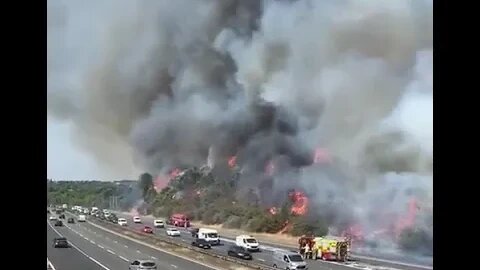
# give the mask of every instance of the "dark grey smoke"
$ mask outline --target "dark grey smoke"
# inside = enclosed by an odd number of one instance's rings
[[[242,190],[253,190],[264,197],[264,204],[276,203],[287,189],[301,187],[309,192],[312,211],[323,209],[327,203],[337,224],[354,219],[370,232],[376,228],[369,217],[380,209],[403,213],[410,196],[396,195],[389,201],[383,197],[385,192],[418,189],[423,191],[419,199],[428,204],[432,201],[432,152],[432,1],[351,1],[320,1],[312,0],[282,1],[232,0],[82,1],[82,5],[69,1],[49,0],[48,110],[51,115],[76,124],[75,141],[109,170],[129,174],[146,170],[154,174],[165,172],[173,167],[200,166],[208,161],[211,166],[225,166],[227,157],[236,155],[245,172],[239,184]],[[327,148],[335,163],[328,170],[310,166],[315,147]],[[281,173],[266,178],[263,173],[268,160],[274,160]]]

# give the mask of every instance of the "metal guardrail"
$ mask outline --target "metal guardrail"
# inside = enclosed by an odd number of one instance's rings
[[[233,258],[233,257],[223,255],[210,251],[209,251],[186,244],[182,242],[173,241],[166,236],[148,234],[131,228],[125,227],[121,227],[117,225],[110,222],[95,218],[93,222],[91,219],[89,221],[105,227],[114,231],[121,232],[128,232],[132,233],[137,236],[143,236],[139,240],[145,241],[150,244],[158,246],[157,243],[158,241],[183,248],[184,248],[206,255],[230,262],[248,267],[253,269],[266,270],[271,270],[276,268],[251,261],[245,261]]]

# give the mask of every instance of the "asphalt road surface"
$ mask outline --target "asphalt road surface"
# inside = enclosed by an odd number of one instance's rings
[[[354,262],[342,263],[308,260],[309,269],[329,269],[333,270],[360,269],[374,270],[413,269],[418,270],[418,267],[412,267],[404,266],[400,268],[392,266],[387,266],[388,264],[380,263],[375,265],[358,262]],[[280,246],[276,247],[271,245],[260,245],[262,252],[253,252],[252,254],[253,260],[259,263],[272,266],[273,250],[280,248]],[[122,213],[116,213],[118,217],[126,218],[128,223],[128,227],[133,228],[139,231],[145,226],[149,226],[153,228],[153,222],[154,218],[150,217],[141,216],[142,221],[141,225],[133,222],[133,215]],[[225,238],[221,238],[222,245],[218,246],[213,246],[212,250],[218,254],[227,255],[227,250],[230,245],[234,245],[235,241],[233,239]],[[181,233],[181,237],[174,237],[178,241],[182,241],[186,243],[191,243],[193,239],[190,233],[184,228],[177,227]],[[159,228],[154,228],[154,233],[158,235],[161,234],[165,235],[165,229]]]
[[[380,262],[371,262],[367,263],[363,262],[350,262],[346,263],[329,262],[308,260],[309,268],[312,269],[350,269],[354,268],[361,269],[384,270],[391,270],[395,269],[410,270],[433,269],[433,267],[423,267],[420,265],[406,263],[400,267],[392,264],[387,260]],[[284,247],[270,244],[266,245],[261,244],[260,247],[263,252],[253,252],[252,256],[255,262],[272,266],[271,265],[273,250],[278,249],[287,249]],[[142,220],[142,224],[134,223],[132,214],[115,212],[118,217],[127,218],[128,226],[137,230],[141,230],[145,226],[149,226],[153,228],[153,217],[140,216]],[[219,241],[223,244],[219,246],[213,246],[212,251],[226,256],[228,247],[235,244],[234,239],[226,238],[222,237]],[[181,234],[177,241],[183,241],[189,244],[192,240],[191,234],[185,228],[177,227]],[[154,234],[161,234],[165,235],[165,229],[158,228],[154,228]],[[174,227],[168,225],[166,227]]]
[[[156,261],[158,269],[165,270],[188,270],[192,269],[207,270],[211,270],[211,268],[161,252],[116,235],[105,232],[87,223],[78,223],[70,224],[64,223],[63,227],[54,227],[53,222],[47,221],[47,257],[53,265],[56,270],[83,270],[98,269],[107,270],[128,269],[129,263],[136,259],[148,259]],[[66,237],[73,247],[70,248],[53,248],[53,239],[60,235]]]

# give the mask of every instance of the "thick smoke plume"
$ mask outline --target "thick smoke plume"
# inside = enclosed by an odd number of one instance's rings
[[[234,156],[245,172],[238,185],[242,189],[256,188],[260,195],[270,188],[274,194],[283,194],[290,188],[302,188],[308,191],[312,211],[332,211],[333,224],[359,223],[367,235],[377,229],[379,221],[371,215],[383,213],[400,217],[407,209],[408,202],[413,195],[425,205],[431,205],[433,180],[432,109],[432,1],[299,0],[295,1],[220,0],[82,1],[82,5],[69,1],[49,0],[48,110],[51,115],[76,124],[76,141],[109,169],[128,173],[138,169],[163,174],[176,167],[198,166],[207,163],[212,166],[226,166],[230,157]],[[332,159],[330,165],[312,166],[314,148],[326,148]],[[275,175],[267,180],[262,171],[271,159],[279,168]],[[267,205],[285,199],[270,195]]]

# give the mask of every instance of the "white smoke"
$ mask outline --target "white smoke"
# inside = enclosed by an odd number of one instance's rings
[[[62,2],[67,11],[62,41],[55,29],[49,27],[49,113],[72,122],[77,125],[77,141],[109,169],[129,171],[136,167],[157,173],[176,166],[200,166],[210,157],[210,163],[217,163],[225,155],[244,151],[250,166],[261,164],[268,156],[289,155],[293,161],[302,151],[320,146],[327,149],[334,158],[336,172],[321,172],[311,167],[296,175],[298,182],[286,183],[292,172],[276,179],[273,189],[281,189],[298,183],[314,195],[313,203],[321,207],[334,195],[336,201],[356,206],[362,210],[350,211],[368,228],[367,216],[378,207],[400,213],[408,201],[406,195],[393,198],[391,204],[372,204],[375,198],[382,199],[382,192],[397,188],[399,194],[412,188],[423,190],[421,200],[432,201],[433,138],[432,85],[432,0],[380,0],[300,0],[294,1],[272,0],[213,0],[139,1],[84,1],[81,7],[68,1]],[[273,118],[282,118],[281,113],[268,109],[258,112],[254,104],[262,99],[270,102],[298,120],[280,119],[289,124],[295,132],[280,132],[270,127]],[[247,186],[259,184],[254,180],[245,180],[239,184]]]

